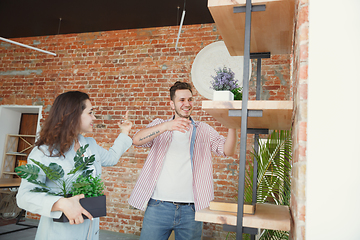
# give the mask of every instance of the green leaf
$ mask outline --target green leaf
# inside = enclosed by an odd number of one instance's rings
[[[257,197],[256,202],[261,203],[268,202],[279,205],[290,205],[290,191],[291,181],[290,177],[292,153],[292,144],[291,131],[282,131],[273,131],[265,142],[259,141],[259,147],[258,151],[253,150],[252,155],[256,160],[258,164],[257,191]],[[246,172],[246,180],[245,178],[246,187],[244,195],[244,199],[248,200],[252,198],[253,164],[249,164],[249,168]],[[284,231],[264,230],[261,235],[260,240],[274,239],[288,239],[289,233]]]
[[[30,179],[28,179],[28,182],[39,185],[40,186],[44,188],[48,188],[48,186],[44,183],[36,180]]]
[[[44,192],[48,193],[49,191],[49,189],[47,188],[42,188],[36,187],[33,189],[29,191],[32,192]]]
[[[88,182],[77,182],[73,184],[73,188],[83,188],[87,186],[90,186],[90,183]]]
[[[86,144],[84,147],[80,147],[78,151],[76,152],[76,156],[74,157],[74,161],[75,169],[74,169],[67,174],[73,174],[79,171],[87,170],[89,166],[90,166],[94,163],[95,159],[95,155],[91,155],[90,157],[83,157],[84,152],[85,154],[86,149],[89,145],[90,144]]]
[[[89,170],[85,170],[82,174],[83,177],[87,178],[91,176],[93,171],[93,169]]]
[[[242,87],[237,87],[239,88],[236,88],[230,91],[234,94],[234,100],[242,100]]]
[[[36,166],[31,164],[27,164],[15,168],[15,172],[16,172],[18,176],[24,179],[27,179],[28,181],[35,180],[38,178],[39,171],[40,171],[39,167]]]
[[[74,195],[83,194],[87,197],[98,196],[103,195],[103,190],[105,189],[105,185],[104,184],[98,176],[94,178],[94,177],[91,176],[85,177],[81,174],[77,179],[75,183],[73,184],[71,193]]]
[[[33,159],[29,159],[32,161],[42,169],[47,177],[51,180],[55,181],[63,177],[64,176],[64,172],[61,166],[55,163],[50,163],[49,167]]]

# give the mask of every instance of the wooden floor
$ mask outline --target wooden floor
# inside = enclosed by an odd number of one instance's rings
[[[26,230],[16,231],[18,232],[9,233],[2,235],[0,235],[0,239],[3,240],[34,240],[36,234],[37,228],[33,228],[25,229],[27,227],[23,226],[17,225],[11,220],[5,221],[5,220],[0,222],[5,225],[0,226],[0,234],[6,232],[20,229],[24,229]],[[102,240],[138,240],[139,236],[128,234],[119,233],[110,231],[100,230],[100,235],[99,239]],[[21,222],[22,223],[30,225],[38,225],[38,220],[27,219]]]
[[[16,223],[16,219],[6,219],[0,218],[0,226],[3,226],[11,224],[15,224]]]

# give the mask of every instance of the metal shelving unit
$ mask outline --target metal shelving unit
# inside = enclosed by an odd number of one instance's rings
[[[268,103],[259,103],[260,107],[255,110],[253,101],[249,101],[249,76],[249,59],[257,59],[257,71],[256,100],[260,101],[261,58],[270,58],[270,54],[280,54],[289,53],[291,46],[292,21],[294,6],[294,0],[267,1],[263,0],[253,0],[254,6],[250,0],[240,0],[236,3],[243,6],[235,6],[233,1],[227,0],[209,0],[208,6],[231,55],[244,55],[243,90],[243,99],[240,107],[235,102],[219,102],[203,101],[203,109],[212,115],[225,126],[230,127],[238,126],[233,117],[241,117],[240,155],[238,189],[238,205],[237,213],[222,212],[212,211],[208,209],[202,210],[196,213],[196,220],[213,222],[223,224],[226,231],[236,231],[236,239],[241,240],[243,233],[249,233],[254,240],[259,228],[277,229],[286,231],[290,230],[290,214],[287,206],[273,206],[265,204],[256,204],[257,168],[257,162],[254,158],[253,203],[256,208],[254,215],[244,215],[244,201],[246,158],[247,140],[248,134],[255,134],[254,141],[256,145],[259,134],[267,134],[270,129],[290,129],[291,125],[292,101],[286,101],[280,106],[285,113],[272,112],[267,115],[265,111]],[[264,122],[253,120],[255,118],[263,118],[263,112],[266,119],[270,119],[274,115],[282,117],[280,127],[274,125],[266,126],[261,126]],[[256,14],[255,39],[251,41],[252,33],[252,13]],[[239,33],[239,26],[244,29],[244,33]],[[268,22],[275,19],[279,25]],[[250,116],[250,125],[254,125],[254,128],[248,128]],[[267,12],[262,15],[253,12]],[[237,15],[245,12],[245,17]],[[266,39],[260,40],[269,36],[274,39]],[[244,47],[238,46],[240,41]],[[224,111],[228,111],[228,115],[224,115]],[[279,120],[275,116],[272,121]],[[249,109],[249,102],[252,107]]]

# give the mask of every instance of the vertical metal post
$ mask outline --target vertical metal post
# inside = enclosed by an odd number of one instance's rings
[[[260,100],[260,96],[261,80],[261,58],[257,58],[257,74],[256,91],[256,100]]]
[[[258,170],[257,169],[258,165],[257,160],[254,156],[253,163],[254,166],[253,171],[253,185],[252,200],[252,204],[256,204],[257,196],[257,174]],[[260,100],[260,94],[261,74],[261,58],[258,58],[257,61],[257,72],[256,91],[256,100]],[[255,134],[254,139],[254,145],[255,153],[258,153],[258,149],[259,145],[258,144],[259,134]]]
[[[257,201],[257,181],[258,167],[258,163],[256,157],[254,157],[253,162],[253,180],[252,199],[252,204],[255,205]],[[260,100],[260,96],[261,72],[261,58],[257,58],[257,72],[256,91],[256,100]],[[255,152],[256,154],[258,153],[259,143],[258,145],[259,134],[255,134],[254,139],[254,146]],[[251,235],[251,240],[255,240],[255,235]]]
[[[245,30],[244,49],[244,58],[243,87],[243,91],[241,125],[240,150],[239,176],[238,193],[238,200],[237,223],[236,240],[242,240],[243,226],[243,211],[244,197],[245,179],[246,157],[247,135],[248,98],[249,86],[249,71],[250,49],[251,21],[251,0],[246,0]]]

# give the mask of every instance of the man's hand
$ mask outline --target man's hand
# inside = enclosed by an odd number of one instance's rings
[[[170,131],[179,131],[184,133],[190,129],[191,125],[191,120],[184,118],[180,118],[180,117],[166,123],[167,125],[167,130]]]

